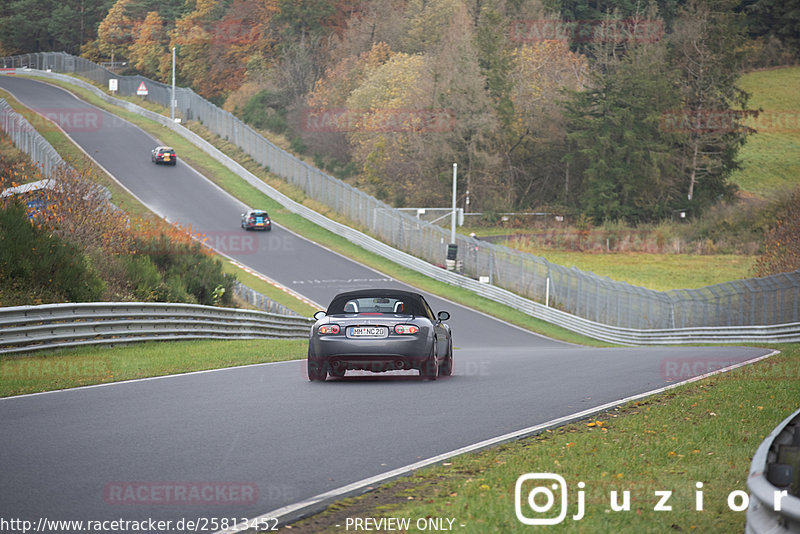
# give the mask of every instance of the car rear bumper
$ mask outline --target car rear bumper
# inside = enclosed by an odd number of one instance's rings
[[[310,343],[309,358],[332,368],[345,370],[356,369],[377,372],[402,369],[419,369],[423,362],[427,361],[430,355],[431,343],[425,337],[415,336],[392,336],[382,339],[359,340],[340,336],[312,339]]]

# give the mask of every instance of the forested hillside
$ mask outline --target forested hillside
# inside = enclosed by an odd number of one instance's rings
[[[738,165],[737,154],[749,132],[748,94],[737,86],[743,70],[796,62],[800,43],[800,16],[779,0],[661,0],[650,3],[626,0],[116,0],[88,8],[83,1],[13,0],[0,7],[0,51],[6,54],[43,50],[75,51],[95,61],[126,61],[125,69],[168,82],[173,46],[177,51],[177,80],[256,126],[284,138],[291,149],[314,158],[316,164],[397,206],[447,206],[453,162],[459,162],[459,203],[470,211],[557,210],[601,221],[653,222],[668,217],[678,208],[698,215],[715,202],[734,198],[737,188],[728,180]]]

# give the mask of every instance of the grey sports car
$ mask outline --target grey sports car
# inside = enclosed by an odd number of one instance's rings
[[[319,311],[313,316],[317,320],[311,331],[308,353],[308,378],[312,381],[323,381],[328,377],[343,377],[347,370],[364,370],[375,372],[418,369],[421,377],[434,380],[439,376],[448,376],[452,373],[453,355],[451,329],[445,322],[451,314],[441,310],[436,316],[421,294],[393,289],[374,289],[342,293],[334,297],[326,311]]]

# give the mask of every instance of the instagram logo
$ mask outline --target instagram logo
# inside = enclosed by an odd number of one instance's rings
[[[528,473],[518,477],[515,486],[515,512],[518,520],[522,523],[528,525],[553,525],[563,522],[567,514],[567,489],[565,480],[561,475],[550,473]],[[530,516],[525,514],[529,511],[534,513]],[[526,504],[528,510],[522,510]]]
[[[551,473],[528,473],[518,477],[515,487],[515,511],[517,519],[522,523],[528,525],[553,525],[561,523],[566,519],[568,505],[566,480],[559,475]],[[608,507],[605,512],[631,512],[631,490],[610,490],[608,494]],[[727,501],[728,508],[734,512],[743,512],[749,508],[749,494],[741,490],[734,490],[728,494]],[[655,512],[672,512],[674,506],[670,503],[674,490],[652,490],[652,497],[657,501],[651,510]],[[576,522],[584,518],[586,507],[586,482],[580,481],[577,485],[577,512],[570,518]],[[704,483],[698,480],[695,484],[695,512],[704,511]],[[788,490],[775,490],[773,494],[773,508],[776,513],[782,509],[782,499],[788,496]]]

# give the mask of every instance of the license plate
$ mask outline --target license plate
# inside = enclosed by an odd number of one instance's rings
[[[348,328],[348,337],[369,338],[383,338],[388,336],[388,329],[385,327],[379,326],[377,327],[352,327]]]

